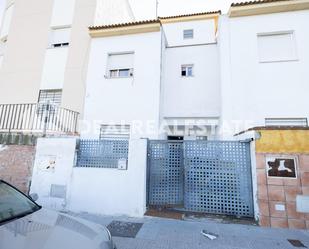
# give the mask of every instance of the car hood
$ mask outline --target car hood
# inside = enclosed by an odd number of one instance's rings
[[[45,209],[42,208],[34,213],[19,219],[4,224],[0,226],[0,249],[82,249],[110,249],[110,240],[108,231],[102,226],[65,214]]]

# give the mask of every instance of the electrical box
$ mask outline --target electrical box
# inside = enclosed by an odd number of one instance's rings
[[[125,158],[121,158],[123,159],[119,159],[118,162],[118,170],[127,170],[127,159]]]
[[[297,212],[305,213],[309,213],[309,196],[301,195],[297,195],[296,200],[296,206]]]

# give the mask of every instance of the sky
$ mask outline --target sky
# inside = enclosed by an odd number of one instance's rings
[[[243,0],[158,0],[159,3],[158,8],[158,15],[161,16],[177,15],[182,14],[188,14],[192,13],[209,11],[222,10],[223,14],[227,12],[231,3],[234,2],[240,2]],[[156,4],[156,0],[129,0],[136,19],[140,20],[145,19],[151,19],[155,17]],[[2,15],[2,11],[4,7],[5,0],[0,0],[0,25],[1,27]]]
[[[177,15],[182,14],[186,14],[200,12],[220,10],[224,13],[227,13],[231,3],[234,2],[240,2],[243,0],[158,0],[159,3],[158,8],[158,15],[161,16]],[[137,19],[144,19],[151,18],[155,16],[156,0],[129,0],[131,4],[134,13]]]

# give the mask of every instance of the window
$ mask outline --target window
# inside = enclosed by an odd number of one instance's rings
[[[308,126],[307,118],[265,118],[265,126],[291,126],[304,127]]]
[[[108,63],[107,61],[108,69],[108,77],[111,78],[118,78],[133,77],[133,75],[134,53],[118,53],[114,54],[109,54],[108,57]]]
[[[182,65],[181,68],[181,76],[184,77],[192,77],[193,75],[193,65]]]
[[[272,62],[287,61],[296,60],[297,58],[296,46],[295,39],[293,31],[285,31],[287,32],[269,33],[258,34],[257,38],[258,40],[258,54],[260,62]]]
[[[53,48],[57,48],[67,46],[69,45],[70,33],[71,28],[62,28],[60,29],[52,29],[50,35],[50,42],[49,47]]]
[[[61,102],[62,94],[62,90],[40,90],[38,102],[39,104],[38,110],[38,114],[43,114],[46,109],[47,104],[49,104],[52,106],[49,108],[49,112],[52,113],[55,111],[55,107],[53,106],[60,106]]]
[[[194,35],[194,33],[193,29],[187,29],[189,30],[184,30],[183,33],[183,39],[193,39]]]
[[[6,9],[4,13],[4,17],[2,21],[2,26],[0,35],[0,39],[2,40],[6,37],[8,36],[9,31],[12,17],[14,8],[14,4],[12,4]]]
[[[129,140],[130,136],[130,125],[101,125],[100,132],[100,139],[111,140],[116,140],[114,139],[123,140]]]

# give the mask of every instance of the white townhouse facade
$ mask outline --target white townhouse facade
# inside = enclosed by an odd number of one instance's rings
[[[81,128],[81,137],[98,138],[101,124],[104,130],[106,125],[125,125],[131,128],[131,138],[147,137],[153,139],[176,139],[180,137],[190,138],[190,134],[186,127],[190,125],[193,132],[197,125],[202,127],[201,139],[211,136],[210,131],[212,125],[216,126],[219,122],[220,112],[220,77],[218,48],[216,34],[219,12],[213,12],[186,16],[165,18],[141,22],[90,28],[92,38],[89,60],[84,116],[85,129]],[[213,68],[206,71],[205,68]]]
[[[309,65],[309,34],[305,24],[309,22],[309,2],[305,0],[293,0],[289,1],[263,1],[250,3],[232,4],[229,14],[223,15],[219,12],[201,13],[189,15],[166,17],[148,21],[90,27],[91,45],[86,87],[84,126],[81,130],[82,138],[98,138],[113,132],[107,129],[108,125],[123,125],[122,135],[128,135],[128,129],[132,138],[146,137],[152,139],[232,139],[234,135],[244,130],[258,126],[307,126],[309,100],[307,96],[309,89],[307,70]]]

